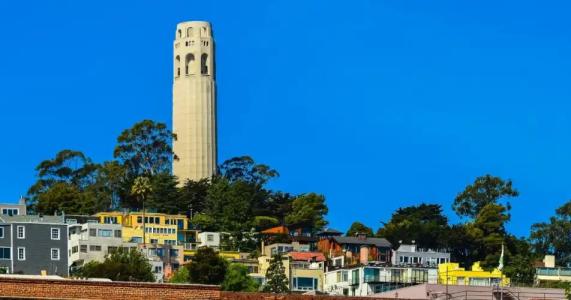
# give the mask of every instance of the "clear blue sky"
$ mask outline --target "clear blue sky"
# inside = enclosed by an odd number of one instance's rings
[[[532,223],[547,219],[559,205],[571,198],[570,172],[571,168],[571,23],[569,2],[495,1],[342,1],[146,1],[1,1],[0,6],[0,126],[2,130],[0,157],[0,202],[16,201],[34,181],[34,166],[65,148],[82,150],[96,161],[111,159],[116,136],[137,121],[147,118],[171,124],[172,44],[176,23],[187,19],[212,21],[217,45],[219,156],[222,160],[245,153],[276,168],[282,175],[272,187],[298,193],[315,191],[326,195],[330,211],[328,218],[332,227],[345,230],[353,220],[361,220],[376,229],[397,207],[426,202],[440,203],[455,222],[450,206],[455,195],[477,176],[489,173],[513,180],[522,195],[514,201],[510,231],[526,236]]]

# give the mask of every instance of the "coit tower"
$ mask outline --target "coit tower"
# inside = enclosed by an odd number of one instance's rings
[[[173,159],[173,174],[178,177],[180,184],[185,183],[188,179],[196,181],[205,178],[209,178],[216,172],[217,160],[216,115],[216,95],[214,53],[214,41],[211,27],[208,22],[196,21],[178,23],[176,30],[174,44],[173,105],[173,132],[178,136],[173,142],[173,150],[178,159]]]

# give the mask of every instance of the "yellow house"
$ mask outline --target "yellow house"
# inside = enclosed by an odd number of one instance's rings
[[[458,263],[449,263],[439,264],[438,269],[438,284],[461,285],[486,286],[492,286],[501,283],[502,286],[508,286],[510,283],[510,279],[503,275],[501,271],[497,269],[495,269],[490,272],[483,270],[480,265],[480,262],[475,262],[470,270],[465,270],[465,268],[461,268]]]
[[[125,214],[118,212],[103,212],[95,215],[99,218],[100,223],[115,224],[121,224],[123,228],[123,242],[143,243],[143,236],[145,239],[144,243],[153,244],[165,244],[176,245],[179,240],[183,240],[183,232],[188,231],[188,218],[183,215],[171,215],[159,213],[144,213],[144,223],[145,230],[143,231],[143,212],[133,212]]]

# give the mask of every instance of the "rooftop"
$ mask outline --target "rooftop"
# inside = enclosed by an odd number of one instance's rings
[[[342,244],[368,245],[372,245],[378,247],[390,247],[392,246],[390,242],[384,238],[380,238],[360,237],[347,237],[339,236],[337,237],[333,237],[333,238],[337,243]]]
[[[42,216],[38,215],[18,215],[16,216],[0,216],[0,222],[7,223],[59,223],[64,224],[64,216],[58,216],[46,215]]]

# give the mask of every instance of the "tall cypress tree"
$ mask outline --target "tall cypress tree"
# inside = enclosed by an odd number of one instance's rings
[[[289,292],[289,281],[285,273],[285,268],[282,262],[282,257],[279,255],[274,255],[271,260],[269,267],[266,274],[266,283],[263,289],[264,292],[279,293],[285,293]]]

